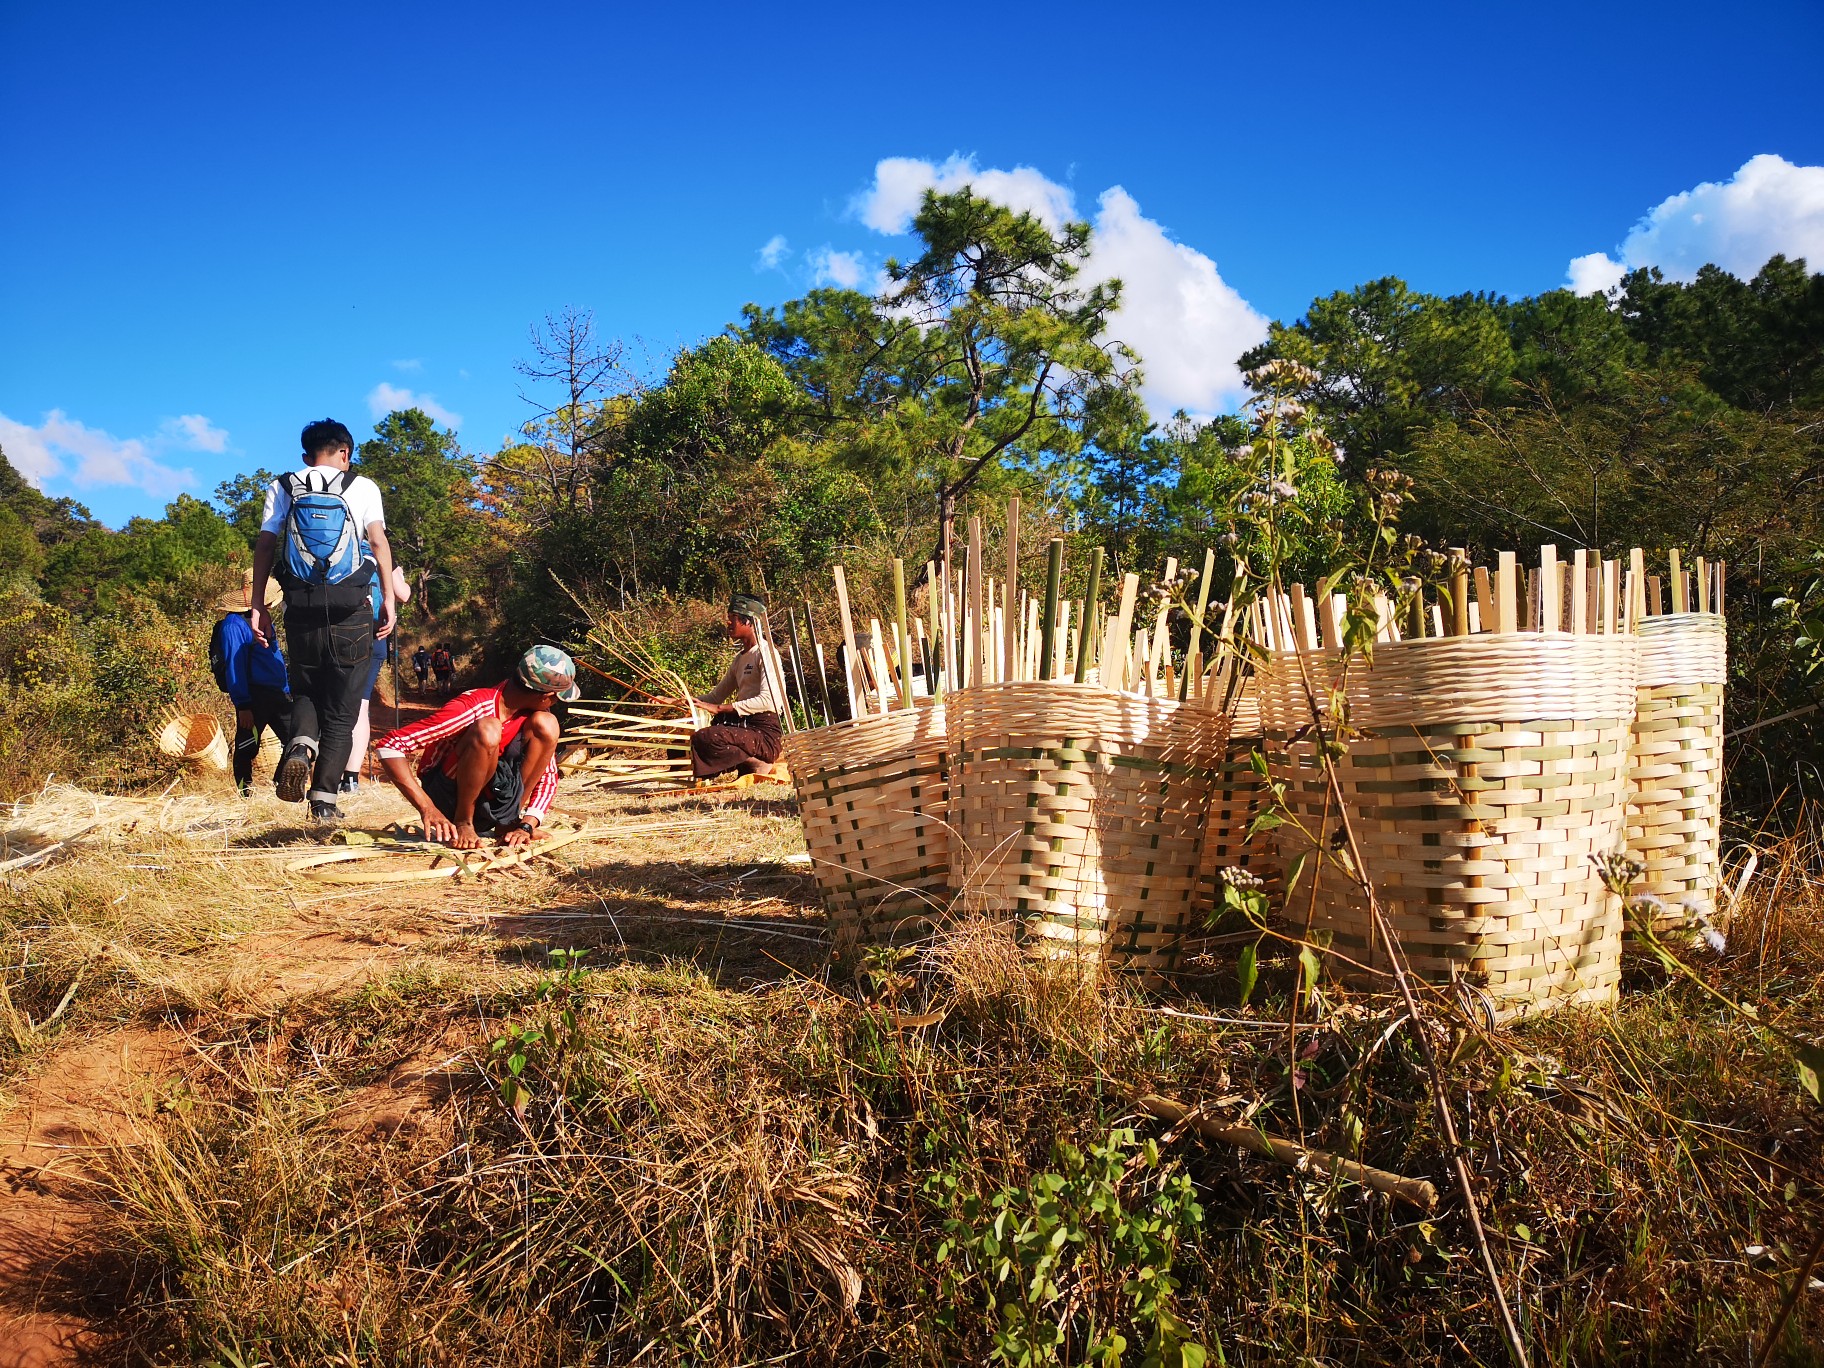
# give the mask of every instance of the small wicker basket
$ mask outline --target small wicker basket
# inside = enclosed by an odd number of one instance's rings
[[[1015,681],[964,689],[950,696],[952,880],[967,911],[1016,916],[1035,950],[1150,972],[1172,970],[1196,907],[1205,826],[1222,763],[1229,721],[1205,707],[1062,681]]]
[[[834,940],[838,945],[889,940],[942,914],[949,905],[950,831],[946,824],[949,794],[945,709],[931,705],[787,734],[782,747],[796,788],[805,838]]]
[[[1706,611],[1643,617],[1639,624],[1641,651],[1637,712],[1632,733],[1626,827],[1628,853],[1644,867],[1636,890],[1665,900],[1664,911],[1654,915],[1655,932],[1679,929],[1714,915],[1720,856],[1724,686],[1726,678],[1726,624],[1723,616]]]
[[[1612,1002],[1618,986],[1622,912],[1595,862],[1622,846],[1627,762],[1640,648],[1633,635],[1512,632],[1379,643],[1371,663],[1355,660],[1345,682],[1350,725],[1361,730],[1337,765],[1341,798],[1387,920],[1414,971],[1437,983],[1461,978],[1485,991],[1503,1016],[1566,1004]],[[1341,974],[1384,984],[1385,952],[1374,933],[1367,898],[1336,856],[1318,857],[1338,827],[1311,735],[1307,679],[1321,700],[1337,682],[1338,656],[1333,651],[1276,652],[1260,681],[1262,721],[1284,743],[1274,758],[1288,789],[1289,822],[1278,830],[1283,858],[1305,853],[1317,893],[1311,931],[1331,933],[1333,947],[1371,972],[1337,961]]]
[[[161,752],[197,767],[225,770],[229,767],[230,749],[218,719],[212,714],[174,715],[165,721],[156,738]]]

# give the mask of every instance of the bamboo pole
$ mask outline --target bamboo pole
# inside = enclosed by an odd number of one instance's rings
[[[967,555],[967,569],[969,601],[971,615],[969,651],[970,663],[967,685],[977,688],[985,682],[986,651],[984,638],[986,597],[982,580],[983,551],[980,516],[971,516],[969,523],[970,537]]]
[[[1672,612],[1676,614],[1686,613],[1689,609],[1685,577],[1682,571],[1680,553],[1675,546],[1668,551],[1672,607]]]
[[[844,568],[837,564],[833,569],[845,649],[844,680],[849,702],[850,720],[862,716],[863,673],[855,636]]]
[[[1188,666],[1193,657],[1201,658],[1201,639],[1203,632],[1203,619],[1209,603],[1209,592],[1214,568],[1215,552],[1207,547],[1200,575],[1196,607],[1190,624],[1186,655],[1187,668],[1181,681],[1178,697],[1181,702],[1188,698],[1193,672]]]
[[[794,676],[797,683],[800,702],[804,709],[807,721],[813,726],[815,725],[814,701],[808,690],[802,668],[798,635],[795,622],[795,611],[788,606],[788,647]]]
[[[1119,609],[1101,654],[1102,687],[1119,690],[1125,686],[1128,670],[1131,628],[1138,587],[1138,574],[1129,573],[1124,576]],[[1110,673],[1111,667],[1113,671],[1112,682]]]
[[[1082,683],[1086,681],[1096,643],[1095,638],[1101,612],[1099,601],[1100,582],[1105,558],[1105,549],[1098,546],[1093,550],[1083,609],[1080,615],[1079,646],[1075,672],[1075,682]]]
[[[1064,554],[1064,544],[1061,538],[1053,538],[1048,546],[1046,589],[1043,610],[1039,666],[1039,678],[1047,680],[1053,678],[1055,670],[1054,654],[1057,641],[1059,608]]]
[[[1518,631],[1516,571],[1516,556],[1513,552],[1503,551],[1498,554],[1495,588],[1495,632],[1510,634]]]
[[[1559,579],[1555,545],[1547,544],[1540,548],[1539,630],[1543,632],[1555,632],[1559,630],[1561,606],[1558,583]]]
[[[1451,613],[1450,636],[1467,636],[1470,632],[1469,600],[1470,593],[1467,549],[1458,547],[1452,549],[1451,586]],[[1440,628],[1438,635],[1444,634]]]
[[[1018,580],[1018,554],[1020,499],[1018,495],[1012,495],[1008,502],[1005,557],[1006,575],[1002,590],[1002,613],[1004,637],[1000,657],[1003,680],[1010,681],[1015,678],[1017,624],[1023,619],[1015,617],[1016,599]]]
[[[904,558],[894,557],[893,564],[896,625],[899,643],[900,665],[900,687],[902,706],[909,709],[913,706],[911,637],[908,628]]]
[[[1570,632],[1575,635],[1588,634],[1588,584],[1587,551],[1581,547],[1573,552],[1570,589]]]

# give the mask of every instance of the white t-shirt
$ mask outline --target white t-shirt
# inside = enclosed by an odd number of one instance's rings
[[[350,476],[340,492],[355,520],[360,535],[365,541],[370,525],[377,523],[384,527],[383,499],[377,485],[365,476]],[[292,500],[285,476],[272,481],[266,493],[260,530],[282,536]],[[301,473],[308,488],[324,490],[340,472],[333,467],[307,467]]]

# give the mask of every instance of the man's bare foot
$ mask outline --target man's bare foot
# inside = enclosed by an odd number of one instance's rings
[[[444,842],[451,848],[461,850],[478,849],[482,843],[472,823],[454,823],[454,833]]]

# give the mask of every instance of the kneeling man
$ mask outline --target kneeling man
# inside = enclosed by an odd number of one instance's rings
[[[762,778],[773,777],[782,742],[781,714],[785,706],[783,676],[776,651],[762,636],[765,603],[751,595],[737,594],[730,601],[727,619],[728,636],[740,649],[718,686],[696,701],[717,710],[712,724],[691,736],[691,763],[694,776],[703,780],[741,768]]]
[[[555,702],[579,697],[572,658],[555,647],[538,644],[521,656],[512,676],[497,685],[461,692],[430,716],[392,732],[377,743],[377,752],[388,777],[421,815],[427,838],[461,850],[477,848],[482,835],[493,834],[512,847],[544,837],[540,827],[557,788],[556,746],[561,728],[551,710]]]

